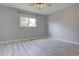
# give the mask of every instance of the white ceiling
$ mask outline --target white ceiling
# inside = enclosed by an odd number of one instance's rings
[[[45,8],[41,10],[39,10],[33,7],[34,6],[29,6],[32,4],[30,3],[1,3],[0,5],[2,5],[15,8],[25,10],[23,11],[27,11],[37,13],[43,15],[50,15],[50,14],[60,10],[68,7],[74,5],[74,3],[53,3],[51,4],[52,6]]]

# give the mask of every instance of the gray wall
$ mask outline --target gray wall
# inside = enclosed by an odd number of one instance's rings
[[[36,16],[37,20],[37,27],[35,28],[30,28],[24,27],[26,28],[20,27],[19,21],[20,19],[19,20],[19,15],[17,13],[16,9],[11,8],[2,6],[0,6],[0,41],[7,40],[13,40],[18,39],[22,39],[33,36],[43,35],[47,33],[47,32],[46,28],[47,30],[46,26],[46,22],[45,19],[46,21],[45,17],[41,16]]]
[[[48,17],[48,27],[49,35],[52,37],[59,38],[65,40],[76,42],[78,42],[79,44],[79,4],[76,4],[76,5],[69,7],[59,11],[52,14]]]

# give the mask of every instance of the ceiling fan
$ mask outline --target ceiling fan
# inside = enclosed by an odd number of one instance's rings
[[[34,3],[29,5],[31,6],[38,9],[39,10],[49,7],[51,7],[53,5],[49,3]]]

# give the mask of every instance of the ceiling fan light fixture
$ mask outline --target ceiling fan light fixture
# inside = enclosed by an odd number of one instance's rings
[[[46,4],[44,3],[34,3],[36,4],[32,5],[38,9],[42,9],[46,7]]]

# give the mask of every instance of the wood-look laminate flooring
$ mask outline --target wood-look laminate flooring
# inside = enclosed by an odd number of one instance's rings
[[[23,41],[15,42],[10,43],[0,44],[0,56],[79,56],[79,46],[74,44],[64,42],[57,40],[52,39],[48,38],[50,39],[47,38],[46,39],[42,39],[27,41],[28,40]]]

